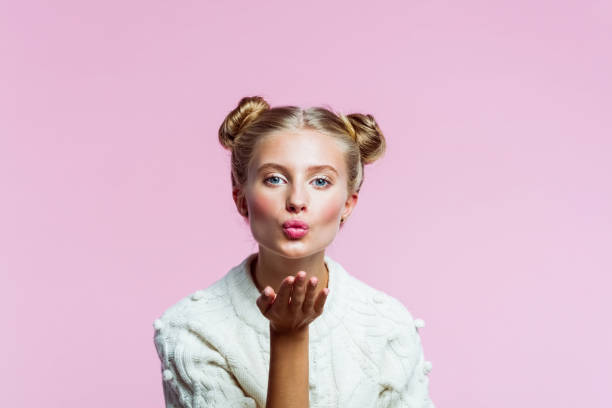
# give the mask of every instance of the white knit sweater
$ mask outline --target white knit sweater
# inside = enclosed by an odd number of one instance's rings
[[[418,329],[424,326],[423,320],[413,318],[410,312],[395,298],[364,283],[346,272],[341,265],[325,255],[324,259],[329,271],[329,295],[322,315],[309,324],[309,399],[311,408],[335,407],[346,408],[435,408],[428,394],[429,374],[432,363],[425,360]],[[212,285],[180,300],[165,311],[162,316],[154,321],[154,342],[160,360],[166,408],[196,408],[265,407],[270,356],[269,321],[261,313],[255,303],[260,294],[249,273],[249,263],[256,253],[252,253]]]

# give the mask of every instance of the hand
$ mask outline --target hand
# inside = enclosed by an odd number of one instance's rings
[[[324,306],[329,290],[326,288],[319,292],[318,296],[314,300],[314,293],[318,283],[316,277],[312,277],[307,285],[306,282],[306,272],[300,270],[295,277],[291,276],[286,277],[281,284],[279,291],[277,295],[271,287],[266,287],[256,302],[262,314],[270,320],[270,329],[278,333],[288,333],[300,331],[322,314]]]

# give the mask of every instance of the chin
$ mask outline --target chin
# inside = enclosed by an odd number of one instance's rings
[[[313,251],[306,245],[301,244],[296,245],[293,243],[289,243],[289,245],[286,243],[280,245],[279,251],[279,255],[283,256],[287,258],[301,258],[310,255]]]
[[[288,240],[284,237],[279,241],[268,243],[259,243],[260,246],[264,248],[269,252],[276,254],[277,256],[289,259],[296,259],[303,258],[321,250],[318,247],[313,250],[312,246],[302,240]]]
[[[289,258],[294,259],[306,257],[320,252],[325,251],[328,246],[333,240],[331,240],[328,242],[321,242],[313,243],[300,240],[285,240],[285,242],[279,243],[279,255]]]

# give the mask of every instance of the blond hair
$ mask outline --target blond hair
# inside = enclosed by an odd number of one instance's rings
[[[247,179],[247,172],[257,142],[266,135],[276,131],[308,129],[317,131],[335,138],[345,147],[345,158],[348,171],[348,179],[347,188],[350,193],[358,193],[363,182],[363,166],[373,162],[383,155],[386,145],[384,137],[373,115],[354,113],[347,115],[337,114],[323,107],[312,107],[305,109],[295,106],[272,107],[260,96],[243,97],[235,108],[228,114],[219,128],[218,137],[222,146],[231,151],[231,177],[232,187],[242,187]]]

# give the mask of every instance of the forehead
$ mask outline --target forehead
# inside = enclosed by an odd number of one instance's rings
[[[277,163],[289,168],[302,169],[314,165],[332,165],[340,172],[344,171],[344,149],[340,141],[333,137],[313,130],[303,129],[288,131],[278,131],[265,136],[256,144],[252,160],[252,169],[257,170],[261,164],[269,162]]]

